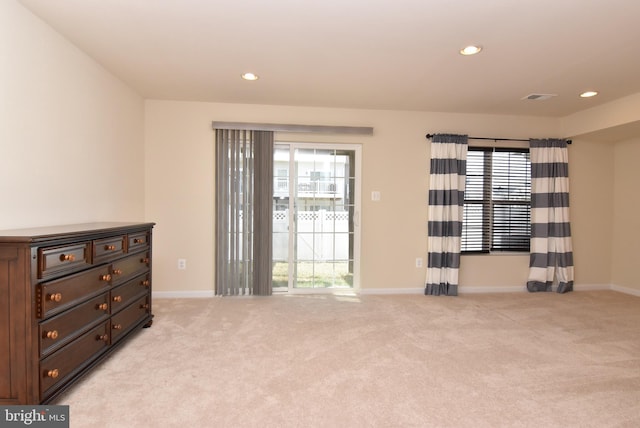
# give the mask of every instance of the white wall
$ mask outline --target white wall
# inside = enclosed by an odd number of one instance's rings
[[[363,165],[361,286],[364,291],[387,290],[419,290],[424,286],[425,268],[415,268],[415,257],[427,257],[427,203],[429,156],[429,143],[425,138],[425,133],[440,132],[467,133],[471,135],[521,138],[559,136],[559,121],[546,118],[412,112],[246,105],[148,100],[146,106],[147,219],[157,222],[154,246],[154,290],[167,292],[180,291],[211,293],[213,288],[214,135],[210,121],[239,121],[269,123],[315,124],[374,127],[374,136],[306,135],[278,135],[279,140],[362,144]],[[468,256],[462,262],[470,268],[461,272],[461,287],[524,287],[528,268],[528,256]],[[187,269],[181,272],[177,269],[177,258],[187,258]],[[381,202],[372,202],[369,196],[374,189],[381,192]]]
[[[576,138],[569,148],[570,202],[570,215],[574,256],[576,285],[583,286],[608,287],[611,281],[611,264],[606,255],[610,254],[612,250],[613,215],[614,211],[613,203],[614,169],[613,144],[606,142],[597,142]]]
[[[612,284],[615,288],[638,295],[640,295],[640,281],[638,277],[638,269],[640,265],[640,252],[638,248],[640,240],[640,224],[638,220],[638,214],[640,210],[640,192],[638,188],[640,184],[640,170],[637,163],[640,158],[640,137],[630,140],[622,141],[615,144],[615,156],[613,204],[615,208],[612,225],[613,229],[612,262]]]
[[[154,245],[154,287],[157,291],[213,293],[213,238],[214,162],[212,120],[360,126],[374,126],[374,136],[335,136],[279,135],[282,140],[362,144],[363,150],[362,249],[361,284],[364,290],[419,290],[424,286],[425,268],[415,268],[415,258],[427,256],[426,234],[429,145],[423,135],[435,132],[467,133],[471,135],[522,138],[584,135],[638,120],[637,95],[558,120],[546,118],[416,112],[356,110],[141,100],[141,97],[13,0],[0,1],[0,194],[2,198],[0,229],[103,220],[158,221]],[[638,134],[620,144],[599,135],[599,142],[576,136],[570,150],[571,207],[577,286],[617,284],[623,287],[640,289],[636,279],[637,253],[628,243],[629,232],[619,224],[635,215],[637,200],[624,197],[635,190]],[[464,256],[460,276],[461,289],[509,289],[525,286],[528,256]],[[368,198],[373,189],[381,192],[382,200],[374,203]],[[187,270],[177,271],[177,258],[187,258]]]
[[[596,107],[589,108],[562,118],[561,121],[563,136],[574,136],[595,133],[600,133],[604,130],[614,129],[627,126],[636,123],[640,120],[640,93],[636,93]],[[637,124],[634,128],[634,133],[637,132]],[[608,134],[612,136],[616,134]]]
[[[27,10],[12,0],[2,0],[0,6],[0,193],[3,202],[0,211],[0,229],[107,220],[137,221],[144,220],[144,104],[142,98]]]

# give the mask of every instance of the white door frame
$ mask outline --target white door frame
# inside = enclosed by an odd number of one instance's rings
[[[360,266],[361,244],[361,180],[362,146],[358,144],[295,142],[275,141],[275,147],[288,147],[290,156],[289,169],[289,175],[290,185],[295,176],[295,169],[294,154],[296,149],[307,149],[330,150],[334,149],[351,150],[355,153],[354,214],[353,224],[354,228],[353,247],[353,288],[333,288],[329,287],[309,288],[299,288],[293,287],[295,241],[296,233],[289,234],[289,241],[288,286],[286,290],[278,289],[273,292],[286,292],[292,294],[355,294],[360,292]],[[289,212],[294,214],[295,186],[289,185]],[[289,230],[296,230],[293,226],[295,216],[291,215],[289,221]]]

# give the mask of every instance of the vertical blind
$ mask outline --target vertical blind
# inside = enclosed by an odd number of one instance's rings
[[[528,149],[483,148],[469,147],[467,157],[467,171],[463,217],[462,252],[519,251],[529,251],[530,235],[531,168]]]
[[[216,213],[215,228],[216,240],[215,286],[217,295],[270,295],[272,291],[272,184],[273,158],[273,133],[266,131],[234,130],[225,130],[217,129],[216,134]]]

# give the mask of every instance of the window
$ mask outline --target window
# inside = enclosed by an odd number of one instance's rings
[[[528,149],[477,148],[469,147],[468,151],[461,251],[486,253],[496,251],[530,251],[530,212],[531,190],[530,159]]]

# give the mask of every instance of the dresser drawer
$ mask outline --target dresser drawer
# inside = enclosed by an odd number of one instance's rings
[[[93,261],[94,264],[100,263],[122,255],[125,253],[126,236],[117,236],[93,241],[92,247]]]
[[[64,400],[64,394],[110,355],[117,359],[117,350],[143,329],[152,325],[152,252],[154,223],[120,222],[104,222],[57,225],[0,231],[0,405],[21,406],[46,405]],[[42,206],[42,215],[46,217],[46,207]]]
[[[57,275],[65,274],[80,270],[87,267],[91,264],[90,254],[90,242],[78,243],[71,245],[52,247],[47,247],[38,249],[38,278],[42,279]]]
[[[128,251],[131,252],[139,250],[149,246],[150,242],[150,232],[140,232],[142,233],[130,234],[128,236]]]
[[[44,399],[55,390],[55,386],[62,383],[79,372],[104,350],[109,346],[109,323],[105,322],[94,328],[77,339],[40,362],[40,390]]]
[[[74,307],[39,324],[40,342],[40,355],[43,357],[58,349],[78,336],[88,328],[101,321],[105,321],[109,316],[109,293],[104,293],[80,305]]]
[[[111,317],[111,340],[113,344],[122,337],[127,332],[149,316],[150,312],[150,307],[149,296],[147,295],[138,299],[133,303],[119,312]]]
[[[110,287],[111,276],[108,265],[104,265],[87,271],[60,279],[39,284],[36,288],[36,295],[37,305],[36,310],[38,318],[42,319],[60,312],[85,299],[105,291]]]
[[[140,252],[119,260],[113,262],[111,272],[113,285],[121,284],[138,275],[145,273],[149,271],[150,255],[148,251],[144,252]]]
[[[111,290],[110,294],[111,308],[111,313],[114,314],[137,298],[148,293],[150,282],[149,274],[145,274]]]

